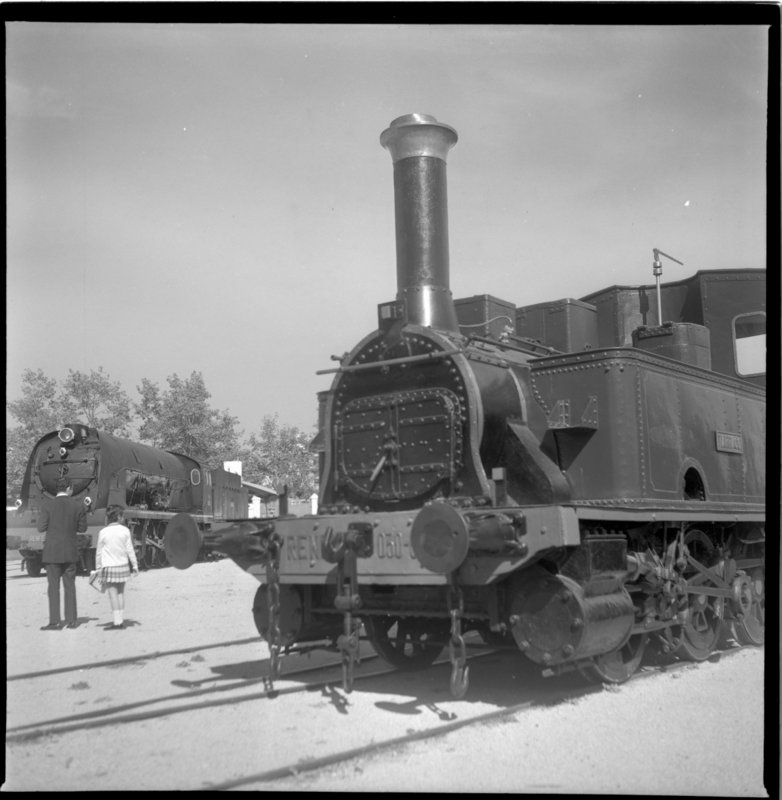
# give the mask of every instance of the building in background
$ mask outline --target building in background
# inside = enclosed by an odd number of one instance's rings
[[[252,518],[264,518],[277,516],[279,512],[279,494],[273,487],[260,485],[242,480],[242,486],[248,490],[250,497],[248,516]],[[242,476],[242,461],[226,461],[223,466],[226,471]]]

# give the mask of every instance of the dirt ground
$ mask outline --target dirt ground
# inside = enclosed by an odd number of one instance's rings
[[[241,788],[282,791],[506,792],[764,797],[764,649],[751,647],[720,660],[654,676],[553,706],[538,706],[504,719],[346,762],[340,766]],[[104,706],[170,700],[192,688],[257,676],[268,651],[258,639],[250,611],[257,581],[229,561],[198,564],[185,572],[171,568],[143,573],[127,586],[126,631],[106,631],[111,619],[108,598],[76,579],[80,626],[77,630],[40,631],[47,620],[46,579],[26,576],[12,559],[6,563],[7,728],[64,717]],[[79,731],[6,744],[5,791],[129,789],[195,789],[341,749],[437,723],[436,714],[462,714],[466,703],[449,699],[441,676],[409,677],[359,688],[349,696],[305,692],[268,702],[258,700],[175,714],[139,724]],[[477,711],[513,704],[511,676],[493,676],[488,665],[475,678],[469,701]],[[117,660],[116,669],[90,669],[94,663]],[[777,704],[769,703],[768,710],[776,727]]]

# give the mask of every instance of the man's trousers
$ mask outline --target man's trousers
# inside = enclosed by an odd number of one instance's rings
[[[52,564],[45,564],[48,583],[49,617],[49,624],[57,624],[61,623],[60,610],[60,597],[59,584],[61,578],[63,586],[65,620],[66,624],[77,623],[77,610],[75,580],[77,567],[76,563],[54,563]]]

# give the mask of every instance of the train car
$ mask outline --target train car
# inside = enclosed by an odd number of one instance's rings
[[[23,558],[23,566],[30,575],[38,575],[43,567],[41,559],[45,534],[37,532],[37,515],[47,500],[56,494],[56,483],[61,476],[71,481],[74,498],[83,501],[88,513],[88,532],[79,535],[80,569],[93,570],[98,531],[105,525],[105,508],[115,503],[125,508],[125,521],[131,530],[141,565],[148,568],[166,565],[163,537],[166,523],[180,512],[188,512],[203,531],[215,521],[245,519],[248,515],[249,495],[239,476],[220,468],[212,469],[187,456],[116,437],[77,422],[47,434],[37,442],[28,460],[12,529],[14,541]]]
[[[597,682],[622,682],[634,673],[651,643],[683,659],[706,660],[728,625],[741,643],[761,644],[765,634],[765,272],[761,270],[704,271],[682,282],[646,287],[613,287],[583,298],[524,306],[489,294],[454,300],[449,286],[446,157],[458,134],[429,115],[412,114],[394,120],[379,140],[391,155],[394,173],[397,265],[397,298],[378,306],[378,326],[341,359],[329,390],[320,393],[320,492],[318,515],[228,526],[204,536],[186,512],[168,524],[164,543],[173,566],[186,569],[204,547],[221,549],[260,581],[254,604],[256,626],[270,646],[272,679],[278,672],[281,652],[327,642],[342,652],[345,689],[350,690],[362,625],[377,653],[402,670],[427,666],[448,647],[453,696],[463,696],[468,684],[464,632],[475,629],[487,642],[516,648],[550,675],[575,669]],[[661,253],[654,249],[655,276]]]

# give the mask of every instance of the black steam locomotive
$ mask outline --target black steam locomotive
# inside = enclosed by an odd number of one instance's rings
[[[94,569],[98,531],[105,525],[103,510],[110,504],[125,506],[125,523],[130,527],[141,565],[151,568],[167,565],[163,537],[166,524],[179,512],[188,512],[201,530],[216,520],[245,519],[248,515],[248,490],[242,486],[240,477],[221,468],[209,469],[189,457],[110,435],[78,423],[47,434],[37,442],[28,460],[15,519],[11,523],[28,575],[39,575],[42,567],[41,559],[45,534],[37,532],[36,522],[38,513],[47,499],[54,496],[58,479],[65,476],[72,484],[73,497],[82,500],[88,511],[88,531],[79,535],[80,568],[84,570]]]
[[[684,281],[653,286],[615,286],[587,297],[522,307],[486,294],[454,301],[449,290],[445,155],[458,139],[454,129],[425,114],[395,119],[379,138],[394,163],[398,294],[378,307],[378,327],[341,359],[330,389],[320,394],[320,494],[318,515],[237,524],[202,535],[192,515],[180,514],[169,523],[164,541],[171,564],[187,568],[204,546],[221,550],[261,582],[254,604],[256,627],[270,645],[272,676],[277,675],[279,651],[327,640],[342,652],[346,689],[350,689],[361,623],[378,654],[401,669],[427,666],[448,646],[452,666],[451,691],[458,697],[467,689],[464,632],[475,629],[488,642],[514,646],[551,674],[576,669],[597,681],[621,682],[637,669],[650,642],[690,660],[706,660],[727,624],[741,643],[763,643],[765,608],[765,270],[703,271]],[[660,275],[660,251],[654,250],[654,275]]]

